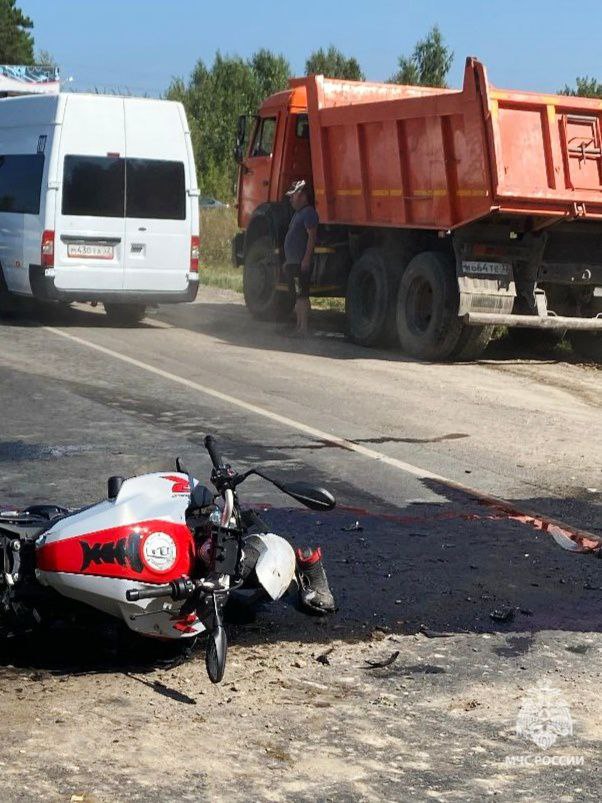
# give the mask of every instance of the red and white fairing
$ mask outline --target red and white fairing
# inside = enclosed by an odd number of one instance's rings
[[[184,518],[190,495],[188,476],[178,472],[149,474],[129,479],[124,482],[115,500],[106,500],[59,521],[40,537],[36,545],[36,575],[41,583],[53,588],[62,595],[92,606],[108,614],[123,619],[131,629],[145,635],[166,638],[191,637],[205,629],[195,614],[180,615],[181,602],[166,601],[164,597],[133,602],[126,601],[126,590],[155,583],[163,584],[193,573],[195,562],[195,542]]]

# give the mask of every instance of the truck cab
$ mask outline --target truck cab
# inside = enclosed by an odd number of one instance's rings
[[[293,181],[299,179],[311,180],[311,161],[306,92],[305,86],[299,86],[272,95],[263,103],[256,116],[243,118],[245,122],[240,124],[238,145],[241,149],[239,160],[238,205],[238,222],[241,229],[247,229],[256,209],[263,204],[281,202],[285,192]],[[250,136],[245,137],[248,129]]]

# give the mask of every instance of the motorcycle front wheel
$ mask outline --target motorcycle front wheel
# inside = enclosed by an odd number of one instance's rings
[[[215,630],[208,634],[206,647],[205,660],[207,673],[211,682],[216,684],[222,681],[225,671],[227,652],[227,638],[224,626],[218,626]]]

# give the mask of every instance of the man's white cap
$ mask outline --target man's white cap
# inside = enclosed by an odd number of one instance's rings
[[[294,182],[286,193],[287,196],[290,196],[306,188],[308,183],[304,180],[298,180]]]

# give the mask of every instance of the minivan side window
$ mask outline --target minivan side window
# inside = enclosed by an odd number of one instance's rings
[[[184,165],[182,162],[128,158],[126,162],[126,217],[133,218],[186,220],[186,201]]]
[[[104,217],[124,217],[125,159],[116,157],[77,156],[69,155],[64,158],[62,212],[66,215]]]
[[[40,210],[41,185],[44,166],[44,154],[24,154],[22,155],[0,155],[0,212],[28,214],[38,215]]]
[[[255,157],[262,156],[269,156],[272,154],[276,128],[276,117],[266,117],[261,120],[256,134],[251,156]]]

